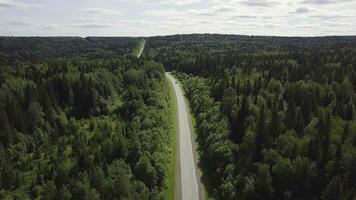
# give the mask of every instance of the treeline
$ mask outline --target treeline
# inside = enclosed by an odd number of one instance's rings
[[[171,136],[171,127],[170,98],[165,79],[163,66],[155,62],[143,62],[131,56],[121,56],[110,59],[88,59],[84,57],[66,58],[67,53],[61,58],[47,58],[46,53],[41,51],[40,61],[30,61],[21,55],[19,60],[11,58],[11,64],[2,64],[0,71],[0,199],[166,199],[166,177],[168,165]],[[51,40],[63,40],[60,38],[52,38]],[[45,42],[46,38],[38,41]],[[7,55],[14,55],[11,51]],[[61,51],[67,51],[57,47]]]
[[[182,35],[162,37],[153,37],[147,39],[147,46],[143,55],[144,58],[153,59],[163,64],[167,68],[171,70],[178,70],[194,74],[198,72],[200,75],[209,73],[223,75],[224,68],[241,67],[245,66],[249,69],[253,68],[255,63],[268,67],[271,62],[287,60],[287,62],[289,58],[297,60],[299,64],[307,64],[306,60],[312,61],[317,65],[321,62],[320,59],[326,59],[324,63],[336,63],[342,60],[349,62],[355,53],[353,50],[356,45],[356,37],[312,37],[308,38],[288,37],[239,36],[237,35],[206,35]],[[257,63],[260,61],[255,56],[263,56],[267,57],[263,63]],[[344,55],[349,58],[343,59]],[[320,54],[323,58],[319,58]]]
[[[120,56],[129,55],[140,40],[140,38],[114,37],[100,38],[102,37],[89,37],[85,38],[77,37],[0,37],[0,65],[13,65],[16,61],[29,62],[43,62],[45,60],[65,58],[94,59],[120,59]]]
[[[183,35],[160,36],[152,37],[148,38],[149,46],[152,48],[160,47],[158,48],[186,45],[190,47],[184,50],[188,51],[202,45],[209,48],[209,45],[216,45],[216,46],[220,44],[231,45],[231,43],[238,43],[251,46],[260,45],[263,49],[267,47],[286,46],[286,47],[290,46],[308,48],[331,47],[350,47],[354,46],[356,42],[354,36],[337,36],[315,37],[285,37],[263,36],[234,35],[225,34],[181,34]],[[220,48],[224,50],[224,47]]]
[[[187,51],[171,51],[172,55],[176,55],[180,59],[166,59],[166,63],[171,63],[171,67],[183,73],[177,73],[184,85],[196,120],[203,168],[209,192],[215,199],[354,199],[356,195],[356,184],[355,167],[356,161],[355,84],[356,48],[342,47],[342,43],[334,45],[308,47],[308,39],[304,39],[305,47],[295,47],[282,50],[278,47],[268,51],[251,53],[235,52],[221,48],[212,53],[214,49],[208,44],[186,44]],[[191,49],[205,47],[208,51],[191,53]]]

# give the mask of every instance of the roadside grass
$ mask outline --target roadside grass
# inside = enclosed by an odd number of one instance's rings
[[[166,80],[169,88],[170,100],[170,109],[172,126],[171,129],[171,135],[170,154],[168,172],[166,180],[167,189],[166,192],[166,196],[167,196],[169,200],[174,200],[175,198],[176,178],[176,171],[177,143],[177,100],[175,97],[174,89],[171,83],[167,78]]]

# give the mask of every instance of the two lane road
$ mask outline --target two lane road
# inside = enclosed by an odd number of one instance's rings
[[[176,199],[189,200],[200,200],[204,199],[204,190],[202,185],[200,181],[200,172],[197,166],[197,154],[195,148],[193,132],[189,119],[189,110],[187,107],[181,86],[178,82],[170,73],[166,73],[167,77],[173,85],[173,86],[177,100],[178,117],[179,137],[179,143],[178,148],[179,156],[177,178],[178,187],[176,193]]]

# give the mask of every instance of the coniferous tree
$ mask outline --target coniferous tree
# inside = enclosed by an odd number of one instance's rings
[[[240,106],[240,108],[236,116],[236,118],[232,123],[232,129],[231,134],[232,132],[232,138],[235,143],[240,143],[245,133],[246,127],[246,118],[248,115],[248,101],[246,96],[243,96],[242,102]]]
[[[256,144],[256,148],[255,161],[258,162],[262,160],[262,150],[265,146],[266,141],[267,137],[266,138],[265,123],[266,119],[265,114],[265,106],[263,105],[260,110],[259,113],[259,117],[257,122],[256,133],[256,138],[255,140]]]

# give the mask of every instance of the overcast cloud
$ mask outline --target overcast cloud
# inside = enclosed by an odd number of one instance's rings
[[[99,1],[95,0],[0,0],[0,35],[5,36],[138,36],[147,36],[192,33],[214,33],[260,35],[299,36],[344,35],[356,35],[356,0],[103,0]]]

